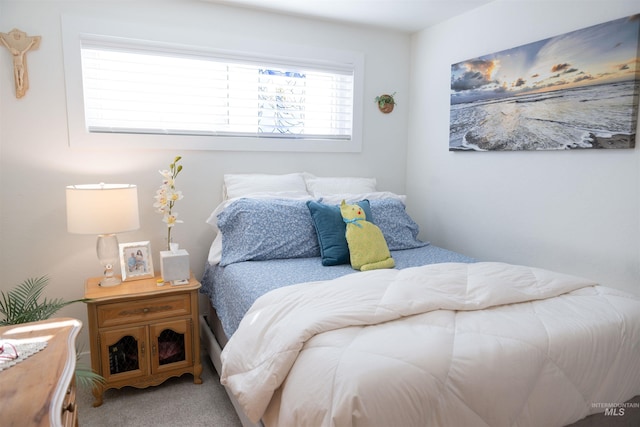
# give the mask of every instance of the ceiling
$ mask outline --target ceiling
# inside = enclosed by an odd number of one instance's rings
[[[348,23],[361,24],[411,33],[421,30],[488,3],[493,0],[206,0],[211,2],[287,14]]]

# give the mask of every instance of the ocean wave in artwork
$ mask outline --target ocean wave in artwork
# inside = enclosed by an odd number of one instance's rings
[[[451,105],[449,147],[450,151],[549,150],[607,148],[633,148],[635,144],[638,84],[633,81],[597,85],[533,94],[455,104]]]

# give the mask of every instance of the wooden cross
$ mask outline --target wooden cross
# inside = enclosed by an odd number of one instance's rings
[[[26,60],[26,53],[30,50],[34,50],[38,48],[41,40],[41,36],[29,36],[24,32],[17,29],[13,29],[8,33],[0,33],[0,40],[4,46],[8,49],[13,57],[14,76],[16,91],[16,98],[20,98],[24,96],[29,86],[27,65]]]

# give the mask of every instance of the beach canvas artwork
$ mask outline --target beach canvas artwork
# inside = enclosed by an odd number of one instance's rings
[[[451,68],[450,131],[449,151],[562,150],[568,149],[634,148],[635,144],[640,86],[640,15],[634,15],[510,49],[453,64]]]

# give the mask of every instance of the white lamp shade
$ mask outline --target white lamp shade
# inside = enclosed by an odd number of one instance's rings
[[[137,193],[137,186],[128,184],[91,184],[87,185],[72,185],[66,187],[67,217],[67,228],[70,233],[85,234],[111,234],[135,230],[139,228],[139,215]]]

